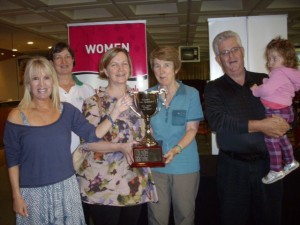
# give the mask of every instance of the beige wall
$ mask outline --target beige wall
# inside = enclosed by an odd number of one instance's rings
[[[6,101],[10,99],[15,100],[20,100],[20,99],[23,95],[23,85],[20,85],[19,82],[17,59],[10,59],[8,60],[0,61],[0,101]]]

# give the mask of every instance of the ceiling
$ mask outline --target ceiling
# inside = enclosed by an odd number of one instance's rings
[[[114,21],[133,20],[146,20],[148,51],[159,45],[171,45],[175,46],[184,45],[200,46],[200,56],[201,60],[209,60],[208,25],[207,19],[212,18],[250,16],[288,14],[288,37],[295,45],[300,46],[300,0],[151,0],[147,1],[143,0],[0,0],[0,50],[0,60],[10,55],[12,47],[18,49],[19,54],[41,54],[48,51],[48,47],[59,41],[67,41],[67,24],[76,23]],[[26,41],[33,41],[34,45],[28,45]],[[1,53],[8,50],[4,55]]]

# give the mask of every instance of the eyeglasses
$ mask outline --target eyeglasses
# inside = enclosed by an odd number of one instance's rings
[[[235,54],[243,47],[234,47],[229,50],[225,50],[219,53],[218,55],[222,57],[227,57],[231,54],[229,53]]]

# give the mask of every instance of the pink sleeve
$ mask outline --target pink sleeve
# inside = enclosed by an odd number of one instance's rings
[[[264,97],[271,96],[274,92],[276,90],[284,84],[284,79],[285,75],[278,73],[273,73],[271,72],[268,79],[264,79],[264,80],[263,84],[258,86],[257,88],[253,90],[253,95],[257,97]]]

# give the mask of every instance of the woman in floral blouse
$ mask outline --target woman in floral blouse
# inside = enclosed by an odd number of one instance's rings
[[[78,172],[78,179],[80,186],[82,200],[85,208],[89,210],[92,220],[95,225],[113,225],[124,224],[133,225],[138,224],[139,217],[143,203],[152,202],[157,202],[157,195],[151,172],[149,168],[130,168],[131,157],[125,157],[121,152],[105,153],[89,152],[89,154]],[[108,87],[100,87],[97,94],[85,100],[83,107],[83,112],[85,116],[90,122],[96,126],[103,121],[109,122],[111,127],[107,133],[102,137],[107,141],[118,143],[123,143],[141,140],[145,132],[145,127],[144,120],[138,117],[133,111],[129,109],[121,113],[117,117],[111,113],[118,99],[125,95],[129,90],[127,85],[127,81],[131,74],[132,70],[131,60],[128,53],[125,49],[117,48],[112,48],[105,53],[100,62],[100,77],[108,79]]]

